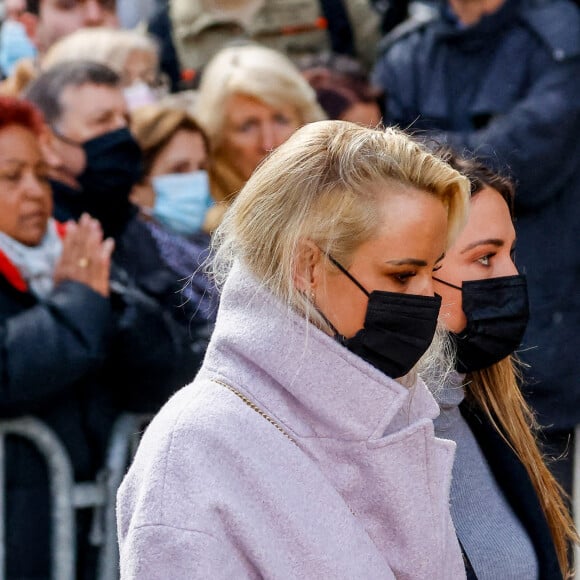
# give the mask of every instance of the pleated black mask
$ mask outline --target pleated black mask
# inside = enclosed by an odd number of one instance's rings
[[[354,277],[335,260],[329,256],[330,260],[360,289],[368,296],[368,304],[363,328],[350,338],[346,338],[335,331],[335,338],[351,351],[390,377],[397,378],[405,375],[412,369],[431,344],[436,328],[441,302],[440,296],[424,296],[383,291],[373,291],[369,293]]]
[[[526,278],[522,275],[510,276],[463,282],[462,286],[457,286],[438,278],[433,278],[446,285],[462,291],[462,307],[468,323],[461,333],[450,333],[457,349],[456,369],[461,373],[477,371],[491,366],[513,353],[519,346],[524,335],[529,317],[529,308]]]

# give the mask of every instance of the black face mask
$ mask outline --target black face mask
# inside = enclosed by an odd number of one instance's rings
[[[86,155],[86,165],[84,171],[76,178],[83,190],[95,196],[100,196],[104,202],[114,201],[119,197],[127,199],[133,187],[140,179],[143,173],[143,162],[141,149],[128,128],[122,128],[102,135],[83,143],[82,147]]]
[[[84,171],[76,178],[82,189],[69,197],[72,205],[71,210],[86,212],[101,222],[106,236],[115,236],[122,231],[129,218],[135,213],[133,204],[128,199],[134,185],[140,180],[143,170],[142,152],[128,128],[121,128],[89,140],[81,144],[71,140],[54,130],[57,137],[65,142],[82,148],[86,156],[86,165]]]
[[[439,296],[432,297],[381,291],[368,292],[350,273],[331,257],[329,256],[330,261],[344,273],[368,298],[364,327],[351,338],[346,338],[338,333],[332,324],[326,320],[335,333],[335,338],[351,351],[390,377],[395,378],[402,377],[412,369],[431,344],[436,329],[441,300]]]
[[[464,330],[458,334],[450,333],[457,349],[456,370],[463,373],[476,371],[490,366],[505,358],[517,349],[524,335],[529,317],[529,309],[526,278],[523,274],[472,281],[464,281],[461,287],[434,277],[438,281],[462,292],[462,307],[467,319],[467,324]]]

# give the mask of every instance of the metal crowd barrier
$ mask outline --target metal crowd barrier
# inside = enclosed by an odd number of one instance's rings
[[[116,420],[111,436],[105,466],[95,481],[78,483],[74,481],[73,468],[66,450],[55,433],[39,419],[28,417],[0,421],[0,580],[6,579],[5,477],[6,472],[5,457],[6,436],[15,436],[27,439],[34,444],[46,462],[49,481],[51,508],[51,580],[75,580],[76,570],[76,530],[75,509],[94,508],[94,516],[90,541],[99,548],[97,580],[118,580],[119,569],[115,511],[115,502],[117,489],[135,452],[143,429],[151,419],[151,415],[125,413]]]
[[[107,455],[105,485],[106,500],[104,505],[103,518],[103,529],[104,533],[99,555],[97,580],[119,580],[119,556],[117,539],[116,516],[116,493],[128,466],[135,453],[143,431],[153,415],[143,414],[123,414],[117,420],[114,426]]]

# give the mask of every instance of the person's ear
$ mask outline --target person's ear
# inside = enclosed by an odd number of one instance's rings
[[[315,243],[307,239],[301,239],[297,244],[294,272],[294,284],[297,289],[307,295],[310,295],[315,288],[320,285],[323,273],[322,271],[323,265],[323,256],[321,250]]]
[[[46,127],[39,136],[38,141],[42,154],[46,162],[51,169],[56,169],[62,166],[62,160],[55,146],[55,137],[49,127]]]
[[[145,178],[138,183],[133,187],[129,197],[130,201],[141,208],[145,208],[152,209],[155,204],[155,194],[149,178]]]

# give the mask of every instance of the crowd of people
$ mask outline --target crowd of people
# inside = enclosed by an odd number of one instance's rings
[[[356,578],[520,580],[572,579],[577,535],[572,504],[574,431],[580,420],[580,359],[575,355],[580,317],[580,255],[575,227],[579,220],[580,140],[580,11],[574,0],[454,0],[398,2],[363,0],[242,0],[235,2],[172,0],[2,0],[0,50],[0,419],[36,418],[52,430],[67,452],[77,483],[102,478],[114,423],[124,412],[151,416],[116,497],[120,578]],[[9,580],[50,578],[51,521],[48,476],[41,455],[25,440],[9,439],[6,454],[4,566]],[[76,515],[76,573],[78,580],[97,580],[98,543],[93,539],[94,511],[80,508]]]

